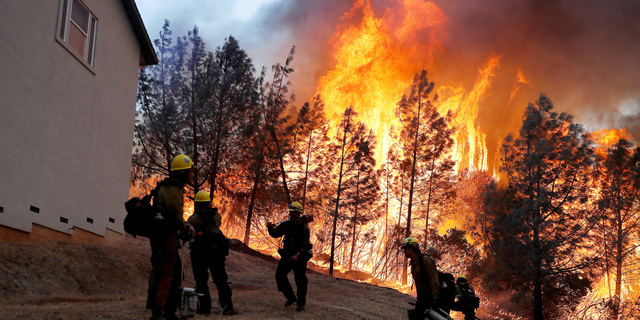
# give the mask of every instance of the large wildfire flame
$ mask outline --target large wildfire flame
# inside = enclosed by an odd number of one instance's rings
[[[317,92],[325,100],[327,116],[337,125],[345,109],[351,105],[361,114],[359,119],[375,131],[380,142],[377,153],[378,164],[382,162],[390,143],[389,130],[396,122],[394,111],[397,103],[410,86],[414,75],[424,68],[428,70],[433,63],[434,53],[441,49],[441,43],[446,37],[445,23],[447,19],[442,10],[432,2],[419,0],[396,0],[393,9],[387,9],[380,17],[376,17],[369,0],[358,0],[343,17],[344,23],[330,41],[333,47],[333,67],[318,82]],[[460,84],[439,85],[435,79],[437,91],[441,101],[435,104],[442,113],[453,111],[452,126],[456,127],[454,156],[459,168],[488,169],[486,136],[476,123],[479,103],[490,94],[491,82],[500,63],[500,55],[492,55],[478,71],[474,87],[468,93]],[[520,87],[529,83],[519,68],[510,99],[511,101]]]
[[[443,29],[446,18],[441,10],[433,3],[420,0],[400,0],[397,12],[389,10],[380,18],[376,17],[368,0],[360,0],[355,2],[351,10],[344,15],[343,19],[347,21],[332,38],[334,64],[332,69],[319,80],[317,91],[325,102],[327,116],[337,124],[346,108],[353,105],[360,115],[360,120],[373,129],[382,145],[377,152],[379,161],[388,147],[388,132],[395,120],[394,109],[400,98],[410,85],[414,74],[430,64],[434,50],[439,47],[440,39],[444,36]]]

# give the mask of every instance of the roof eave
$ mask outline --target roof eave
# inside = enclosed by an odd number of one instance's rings
[[[141,67],[145,66],[158,64],[158,59],[155,50],[147,32],[138,9],[134,0],[122,0],[123,5],[136,36],[140,45],[141,54],[140,65]]]

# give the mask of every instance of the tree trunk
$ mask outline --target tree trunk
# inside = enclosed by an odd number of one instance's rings
[[[535,273],[534,278],[533,299],[534,297],[533,316],[533,320],[543,320],[542,288],[542,274],[541,257],[539,237],[539,226],[538,217],[541,213],[536,210],[534,213],[533,240],[533,246],[534,266]]]
[[[384,262],[382,270],[382,274],[384,275],[384,280],[386,280],[386,277],[388,258],[386,254],[387,252],[387,246],[389,238],[388,237],[388,220],[389,198],[389,163],[387,160],[386,183],[385,206],[385,222],[384,237],[382,240],[382,244],[384,248],[384,255],[383,253]]]
[[[284,166],[283,156],[280,146],[275,129],[275,127],[271,127],[273,128],[270,128],[271,135],[273,140],[276,145],[276,151],[279,162],[280,169],[283,186],[285,194],[287,200],[287,204],[290,204],[292,202],[290,192],[287,184],[286,173]]]
[[[250,201],[247,216],[245,229],[244,240],[244,245],[249,246],[251,225],[256,196],[258,190],[260,177],[260,173],[256,173],[253,186],[252,188]]]
[[[222,99],[218,99],[218,116],[216,121],[217,123],[214,146],[213,162],[212,167],[210,179],[210,190],[209,194],[211,199],[213,200],[216,189],[216,183],[218,172],[220,154],[221,144],[222,129],[223,125],[222,112]]]
[[[347,121],[345,124],[344,133],[342,141],[341,162],[340,160],[339,177],[337,190],[336,203],[334,213],[334,217],[332,227],[332,232],[331,245],[330,258],[329,275],[333,276],[334,265],[335,251],[335,242],[338,213],[340,200],[343,169],[345,154],[345,148],[346,140],[350,122],[350,112],[347,119]]]
[[[352,237],[351,250],[350,254],[349,263],[349,269],[350,271],[353,270],[353,259],[355,247],[356,237],[356,229],[357,219],[355,216],[353,220]]]
[[[617,233],[616,250],[616,270],[615,289],[615,293],[613,303],[613,313],[612,318],[617,319],[619,314],[621,301],[622,281],[623,250],[622,246],[623,246],[622,240],[624,236],[623,231],[622,215],[619,209],[617,209],[616,216]]]
[[[433,179],[435,174],[435,155],[432,160],[431,177],[430,177],[428,193],[427,203],[426,214],[425,223],[424,244],[424,249],[426,250],[428,242],[427,240],[428,238],[429,232],[428,230],[429,224],[430,206],[432,194]]]
[[[309,140],[307,154],[305,170],[305,174],[304,181],[303,190],[302,203],[305,207],[306,205],[306,198],[308,179],[310,156],[312,141],[313,130],[312,129],[309,136]]]

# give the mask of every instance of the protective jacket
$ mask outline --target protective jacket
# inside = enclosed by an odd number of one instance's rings
[[[311,258],[310,249],[310,230],[306,221],[301,219],[297,222],[290,220],[285,220],[276,226],[268,225],[268,232],[272,237],[277,238],[284,235],[283,247],[278,251],[281,257],[277,267],[275,277],[278,290],[282,292],[287,301],[287,305],[296,301],[298,306],[304,308],[306,301],[308,279],[306,275],[306,269],[307,261]],[[293,290],[287,276],[293,269],[297,291],[297,296]]]
[[[157,189],[157,193],[154,199],[154,206],[162,215],[163,219],[162,220],[163,231],[176,232],[183,234],[187,232],[186,223],[184,219],[184,213],[183,209],[184,203],[184,184],[175,178],[167,178],[160,183]]]
[[[194,214],[189,217],[188,222],[196,230],[196,236],[190,248],[203,254],[212,254],[224,256],[228,255],[228,240],[219,228],[221,224],[221,216],[217,209],[218,208],[202,208],[194,210]]]
[[[438,295],[439,293],[439,287],[438,272],[432,260],[426,255],[420,255],[420,259],[422,259],[422,263],[418,260],[411,260],[411,271],[414,281],[418,295],[422,294],[429,294],[429,296]]]
[[[301,219],[298,223],[291,220],[286,220],[274,227],[269,227],[268,231],[271,237],[277,238],[284,235],[283,246],[279,252],[283,259],[287,258],[287,259],[296,254],[304,255],[309,248],[310,242],[310,230],[307,223]]]
[[[219,228],[221,224],[221,215],[216,208],[197,208],[187,222],[196,230],[196,236],[193,242],[190,246],[191,252],[192,268],[196,285],[196,292],[203,294],[197,298],[199,301],[198,312],[208,314],[211,310],[211,297],[208,285],[209,272],[217,289],[219,302],[223,312],[233,310],[232,295],[232,291],[228,283],[228,277],[225,266],[225,256],[229,254],[228,247],[228,240]]]
[[[453,310],[460,311],[465,315],[465,320],[475,320],[475,309],[479,307],[479,299],[476,295],[474,289],[466,281],[456,284],[456,300],[453,306]]]

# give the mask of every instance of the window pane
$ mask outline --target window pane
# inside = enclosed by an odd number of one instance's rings
[[[72,10],[71,18],[80,28],[86,34],[88,33],[89,13],[85,7],[77,0],[74,0]]]
[[[67,10],[68,0],[64,0],[63,2],[62,17],[60,26],[61,26],[59,35],[61,39],[65,39],[65,32],[67,21]]]
[[[91,65],[93,65],[93,54],[95,43],[95,39],[97,23],[96,19],[92,16],[91,17],[91,25],[90,23],[91,28],[89,38],[88,49],[87,62]]]
[[[85,47],[86,37],[85,33],[78,29],[76,25],[72,24],[69,27],[69,34],[68,43],[80,56],[84,58]]]

